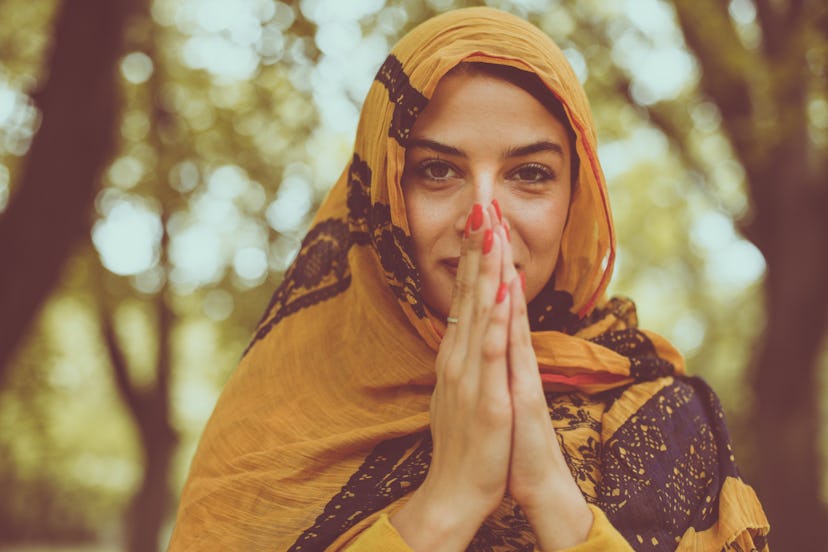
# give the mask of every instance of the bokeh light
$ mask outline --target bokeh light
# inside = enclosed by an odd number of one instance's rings
[[[8,203],[10,192],[10,174],[8,168],[4,165],[0,163],[0,214],[4,211]]]
[[[117,202],[109,207],[103,218],[94,225],[92,233],[93,242],[100,256],[102,264],[113,273],[121,275],[134,275],[148,269],[158,262],[160,242],[162,231],[159,214],[144,204],[135,199],[124,199]]]
[[[120,66],[121,73],[126,80],[133,84],[141,84],[147,81],[152,74],[154,67],[153,63],[150,57],[142,52],[132,52],[123,57]]]

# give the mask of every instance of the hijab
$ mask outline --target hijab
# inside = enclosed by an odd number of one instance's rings
[[[462,61],[506,65],[536,74],[561,103],[574,134],[579,169],[553,280],[529,305],[532,338],[556,430],[569,465],[588,501],[600,506],[633,545],[643,541],[652,549],[674,549],[680,541],[695,545],[763,539],[767,524],[753,492],[738,476],[716,397],[701,381],[685,377],[682,356],[663,338],[638,328],[633,304],[627,299],[604,300],[615,257],[615,237],[605,181],[597,156],[596,135],[586,95],[561,50],[541,31],[520,18],[489,8],[469,8],[446,13],[424,22],[399,41],[380,68],[364,102],[351,159],[320,208],[296,258],[272,298],[237,369],[230,377],[202,436],[181,500],[170,550],[339,550],[380,515],[397,509],[424,479],[430,461],[429,404],[435,381],[434,362],[446,322],[434,316],[424,304],[401,187],[406,139],[441,78]],[[534,539],[518,508],[506,499],[473,540],[471,549],[511,550]]]

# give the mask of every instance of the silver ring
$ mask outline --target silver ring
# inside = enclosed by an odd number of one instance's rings
[[[446,323],[449,324],[457,324],[459,321],[459,319],[455,317],[448,316],[446,319]]]

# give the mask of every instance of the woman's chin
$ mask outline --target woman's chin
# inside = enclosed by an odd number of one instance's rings
[[[423,302],[426,308],[428,315],[436,319],[443,320],[447,318],[449,309],[447,304],[444,308],[437,308],[437,302],[431,301],[424,297]]]

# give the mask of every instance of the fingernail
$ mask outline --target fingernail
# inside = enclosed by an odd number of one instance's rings
[[[470,235],[471,225],[472,219],[472,215],[470,214],[467,218],[467,220],[465,226],[464,235],[466,239],[468,239]]]
[[[511,244],[510,227],[507,220],[506,222],[504,222],[503,226],[507,240]]]
[[[525,274],[524,272],[520,272],[519,277],[520,275],[521,287],[522,289],[525,293]]]
[[[490,252],[493,244],[493,233],[491,229],[487,229],[484,234],[482,246],[483,253],[486,254]]]
[[[502,222],[502,213],[499,204],[496,199],[493,199],[492,202],[491,202],[496,212],[497,216],[499,222]]]
[[[508,290],[508,286],[505,282],[501,282],[500,286],[497,293],[496,299],[496,303],[501,303],[505,298]]]
[[[471,216],[471,230],[475,231],[480,228],[483,222],[483,209],[481,205],[476,202],[473,206]]]

